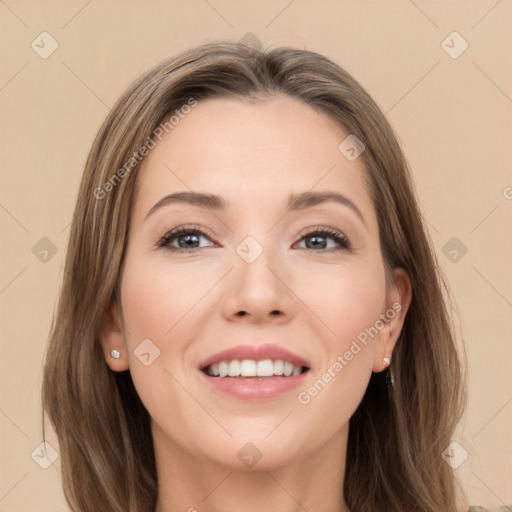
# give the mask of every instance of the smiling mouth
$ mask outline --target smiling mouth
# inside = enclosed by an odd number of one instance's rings
[[[204,367],[201,371],[210,377],[222,379],[227,378],[256,380],[267,379],[278,377],[294,377],[310,371],[308,366],[298,366],[288,361],[277,359],[276,360],[268,359],[256,361],[256,360],[245,359],[239,360],[224,361]]]

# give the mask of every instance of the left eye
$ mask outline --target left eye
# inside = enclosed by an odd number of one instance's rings
[[[193,252],[202,248],[198,246],[201,236],[209,240],[209,235],[197,228],[191,228],[181,227],[167,234],[157,243],[157,247],[165,247],[172,251],[185,252]],[[323,242],[330,239],[336,243],[340,248],[333,250],[349,250],[351,246],[347,237],[336,230],[328,228],[318,228],[318,229],[302,235],[299,242],[306,241],[306,247],[301,247],[312,251],[319,252],[315,249],[327,249],[328,242]],[[171,245],[174,241],[178,241],[178,247]]]
[[[310,239],[311,240],[310,244],[306,243],[306,249],[314,250],[315,248],[320,246],[321,249],[325,249],[326,242],[322,242],[321,240],[326,240],[330,239],[335,241],[342,248],[337,250],[350,249],[350,243],[347,237],[341,233],[336,230],[333,230],[329,228],[319,228],[314,231],[307,233],[302,236],[301,241]]]

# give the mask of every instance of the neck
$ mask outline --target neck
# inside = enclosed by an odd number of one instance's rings
[[[340,432],[314,453],[298,456],[278,467],[257,470],[257,463],[252,469],[243,471],[238,468],[224,465],[212,460],[193,455],[174,442],[153,424],[153,436],[157,468],[159,493],[155,512],[224,512],[228,510],[242,510],[246,512],[261,512],[261,510],[278,510],[282,512],[349,512],[343,498],[343,486],[348,428]]]

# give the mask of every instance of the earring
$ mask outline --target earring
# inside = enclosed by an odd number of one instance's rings
[[[112,358],[118,359],[119,357],[120,359],[120,353],[116,350],[112,350],[110,354]]]
[[[389,368],[390,362],[390,358],[384,356],[383,361],[386,371],[385,379],[386,387],[388,391],[393,385],[394,381],[393,376],[391,370],[391,368]]]
[[[394,382],[393,375],[390,368],[386,372],[385,379],[386,387],[388,391],[393,386]]]

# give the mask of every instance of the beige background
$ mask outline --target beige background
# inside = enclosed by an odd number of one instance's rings
[[[0,424],[2,451],[0,474],[0,511],[68,511],[60,486],[60,458],[45,470],[34,461],[41,462],[40,382],[44,348],[62,272],[70,221],[85,158],[97,129],[122,90],[143,71],[178,49],[217,38],[239,39],[251,31],[267,46],[286,44],[321,52],[345,67],[369,90],[398,132],[413,171],[423,209],[440,262],[447,275],[458,304],[469,360],[469,407],[456,439],[469,458],[457,469],[471,504],[496,509],[512,502],[512,409],[510,317],[512,312],[511,243],[512,191],[511,154],[512,74],[510,65],[512,0],[429,2],[425,0],[308,2],[297,0],[247,2],[194,0],[189,2],[33,1],[1,0],[1,164],[0,223],[2,231],[2,263],[0,273],[0,306],[2,314]],[[30,47],[33,40],[43,52],[40,33],[46,30],[58,43],[58,49],[45,60]],[[444,246],[454,236],[469,249],[455,263]],[[58,252],[45,255],[32,248],[45,236],[52,242]],[[456,30],[470,46],[456,59],[445,51],[457,52],[464,42],[449,35]]]

